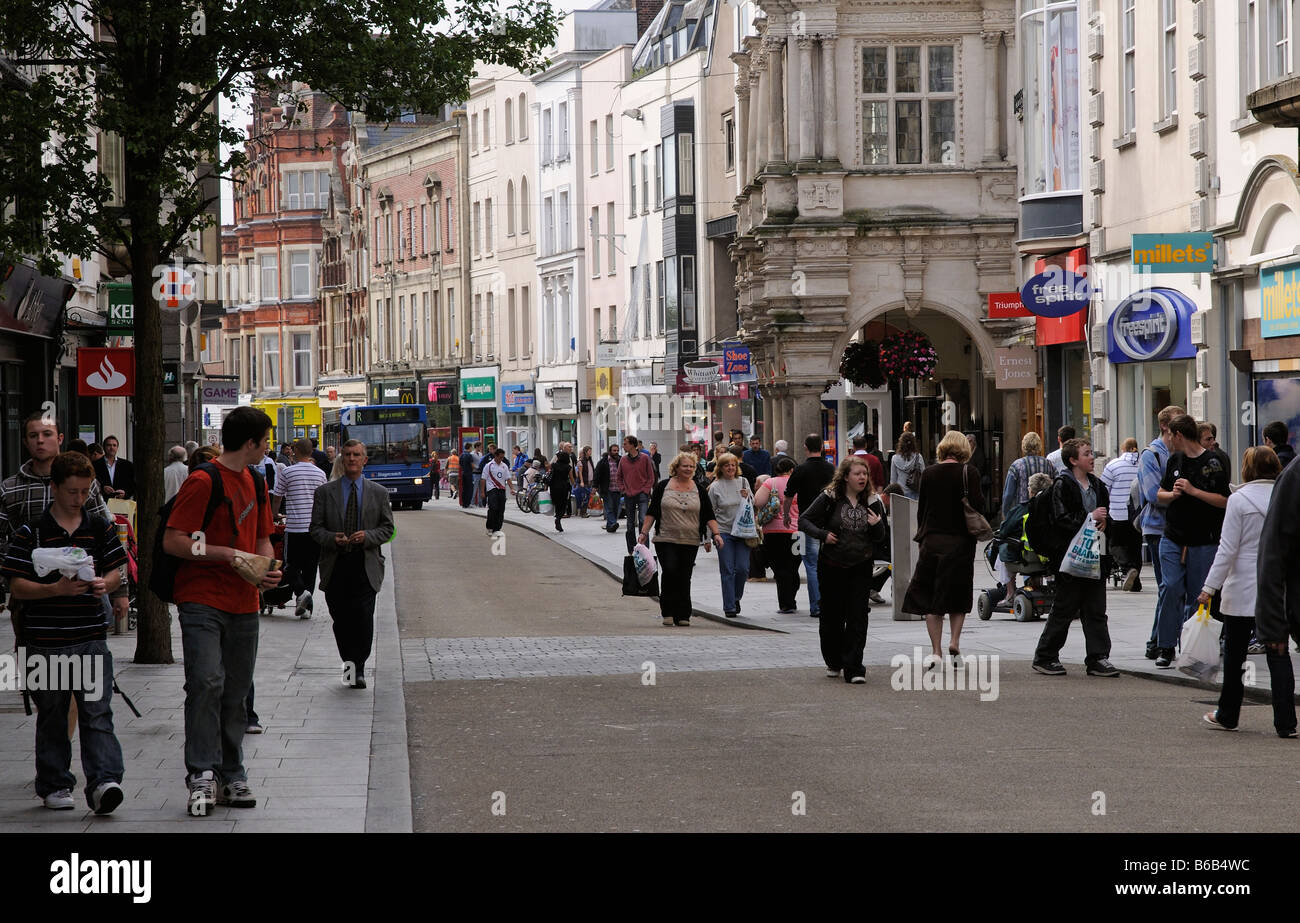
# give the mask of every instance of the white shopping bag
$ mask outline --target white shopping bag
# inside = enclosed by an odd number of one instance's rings
[[[755,519],[754,507],[750,498],[744,498],[730,533],[734,537],[745,539],[755,538],[759,535]]]
[[[641,543],[637,543],[632,550],[633,563],[636,571],[638,582],[643,586],[649,583],[657,570],[657,565],[654,557],[649,548]]]
[[[1181,635],[1181,651],[1173,664],[1178,670],[1201,680],[1209,680],[1219,671],[1221,662],[1220,635],[1219,627],[1211,618],[1208,607],[1201,605],[1195,615],[1184,623]]]
[[[1099,579],[1101,551],[1100,534],[1093,519],[1089,514],[1070,543],[1061,565],[1060,572],[1086,579]]]

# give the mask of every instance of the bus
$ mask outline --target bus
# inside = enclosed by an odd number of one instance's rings
[[[426,407],[422,404],[349,405],[338,410],[326,410],[324,416],[324,445],[334,445],[338,451],[348,439],[358,439],[366,445],[367,459],[363,475],[383,486],[389,493],[394,509],[420,509],[424,502],[431,500],[434,488],[427,449],[427,424]]]

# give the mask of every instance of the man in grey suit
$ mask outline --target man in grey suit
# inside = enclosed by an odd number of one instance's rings
[[[366,457],[365,444],[353,438],[342,446],[343,476],[318,487],[314,493],[310,527],[310,535],[321,546],[320,581],[329,608],[338,650],[344,662],[343,681],[352,688],[367,688],[363,670],[372,650],[375,599],[384,577],[384,559],[381,546],[393,538],[395,531],[390,501],[386,490],[362,477]]]

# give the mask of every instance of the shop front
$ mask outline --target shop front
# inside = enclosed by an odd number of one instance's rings
[[[1286,424],[1292,446],[1300,439],[1300,262],[1269,268],[1261,272],[1258,281],[1257,298],[1259,318],[1245,321],[1245,345],[1251,354],[1250,386],[1254,409],[1252,422],[1253,443],[1263,444],[1263,428],[1274,421]]]
[[[1043,438],[1045,450],[1055,450],[1055,435],[1061,426],[1072,426],[1079,437],[1092,439],[1092,388],[1094,383],[1087,340],[1091,288],[1087,280],[1088,248],[1076,248],[1069,251],[1039,258],[1034,263],[1034,274],[1021,288],[1021,298],[1025,308],[1035,315],[1035,344],[1040,351],[1043,374],[1044,428]]]
[[[0,419],[4,423],[0,435],[0,471],[11,475],[22,462],[22,420],[27,413],[41,409],[44,402],[53,399],[60,323],[66,305],[75,288],[65,280],[43,276],[25,262],[9,262],[0,253]],[[73,410],[69,404],[80,390],[60,374],[60,391],[55,412],[61,420],[68,421]]]
[[[497,415],[499,366],[487,366],[461,369],[459,379],[460,409],[460,431],[458,443],[462,450],[466,441],[482,441],[485,448],[488,443],[497,443],[498,424]]]
[[[458,403],[459,381],[455,375],[419,378],[416,392],[425,403],[429,430],[430,450],[437,453],[443,458],[455,451],[456,445],[455,431],[460,419]]]
[[[538,381],[536,387],[535,402],[539,431],[539,446],[548,456],[554,453],[562,442],[577,443],[579,438],[579,382],[575,379]]]

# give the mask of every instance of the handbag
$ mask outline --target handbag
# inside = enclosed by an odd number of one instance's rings
[[[766,526],[774,520],[780,515],[781,505],[780,499],[774,490],[770,493],[768,502],[761,508],[756,510],[756,520],[757,524],[760,528]]]
[[[993,538],[993,530],[984,516],[974,509],[968,498],[968,492],[967,479],[968,467],[963,465],[963,495],[962,502],[965,521],[967,532],[978,541],[987,541]]]
[[[623,596],[659,596],[659,576],[657,572],[650,576],[648,582],[642,585],[639,579],[633,555],[629,554],[624,556],[622,591]]]

